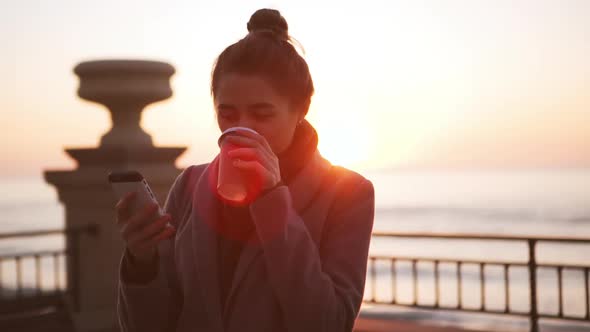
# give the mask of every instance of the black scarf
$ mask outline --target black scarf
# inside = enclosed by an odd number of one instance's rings
[[[297,127],[291,144],[285,151],[278,155],[282,181],[288,185],[307,163],[316,151],[318,142],[318,136],[316,131],[313,127],[307,120],[303,120],[299,126]]]

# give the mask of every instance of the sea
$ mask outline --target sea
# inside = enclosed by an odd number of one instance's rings
[[[588,244],[571,244],[539,243],[537,247],[537,259],[539,263],[560,263],[590,265],[590,169],[551,169],[521,170],[381,170],[359,172],[374,183],[376,203],[374,231],[485,235],[582,237],[589,239]],[[56,229],[64,226],[64,208],[58,201],[56,190],[45,182],[40,176],[0,177],[0,233],[42,229]],[[521,242],[458,240],[433,240],[398,238],[374,238],[371,244],[370,254],[391,256],[525,262],[528,256],[526,244]],[[503,270],[498,266],[485,266],[485,308],[503,310],[507,301],[512,311],[528,311],[529,305],[528,274],[526,268],[513,267],[509,271],[509,298],[505,297]],[[400,303],[411,303],[413,299],[413,284],[410,264],[401,260],[395,264],[396,281],[395,288],[391,281],[391,267],[389,261],[378,261],[376,266],[377,278],[374,284],[368,277],[365,293],[365,299],[374,293],[379,301],[390,301],[394,297]],[[565,314],[583,316],[588,309],[585,304],[583,272],[566,268],[563,272],[563,310]],[[0,238],[0,256],[24,252],[61,249],[64,244],[62,236],[49,236],[41,238],[12,240]],[[538,269],[538,306],[541,313],[553,314],[558,312],[557,272],[553,269]],[[478,308],[482,305],[479,266],[466,264],[462,268],[462,303],[465,307]],[[452,264],[440,264],[440,305],[452,307],[458,304],[456,267]],[[418,275],[418,304],[434,304],[434,269],[431,263],[419,263],[417,267]],[[0,262],[0,280],[3,292],[8,294],[15,284],[16,265],[8,259]],[[468,326],[469,319],[464,320],[453,313],[429,313],[418,317],[454,324],[458,319]],[[65,287],[66,280],[53,280],[53,274],[49,272],[42,282],[42,288]],[[23,262],[25,285],[35,283],[32,262]],[[389,307],[365,305],[367,311],[388,311]],[[504,331],[519,330],[522,326],[506,323]],[[42,269],[54,269],[52,260],[42,261]],[[499,326],[497,321],[490,321],[487,325]],[[475,328],[483,324],[472,323]],[[400,309],[401,315],[409,315]]]

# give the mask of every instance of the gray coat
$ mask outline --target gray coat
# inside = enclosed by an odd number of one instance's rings
[[[249,208],[256,228],[250,243],[242,250],[225,307],[221,308],[219,296],[216,237],[212,225],[218,218],[214,205],[216,197],[212,192],[208,179],[215,171],[211,164],[189,166],[177,177],[168,195],[164,208],[170,214],[177,229],[175,237],[162,242],[159,247],[159,270],[156,278],[147,284],[131,284],[119,278],[118,315],[122,331],[135,332],[166,331],[255,332],[288,331],[351,331],[362,301],[366,274],[368,252],[374,217],[374,192],[372,183],[356,173],[340,167],[333,166],[316,151],[312,159],[288,186],[280,186],[258,198]]]

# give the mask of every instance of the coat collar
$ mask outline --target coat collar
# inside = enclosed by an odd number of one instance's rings
[[[217,244],[216,223],[221,215],[221,204],[215,195],[217,174],[218,157],[205,168],[196,185],[193,195],[193,210],[197,213],[196,217],[192,222],[192,244],[194,255],[196,259],[196,274],[199,280],[209,316],[216,331],[223,331],[223,318],[231,305],[232,299],[254,258],[263,252],[258,243],[255,231],[242,252],[233,276],[232,286],[227,298],[225,307],[221,309],[219,289],[219,279],[217,261]],[[300,216],[310,203],[315,194],[320,188],[323,178],[332,165],[320,155],[317,149],[307,164],[295,177],[288,186],[291,194],[293,207]]]

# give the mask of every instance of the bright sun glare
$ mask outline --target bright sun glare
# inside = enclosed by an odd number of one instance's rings
[[[337,123],[324,121],[313,125],[318,129],[319,141],[318,148],[324,157],[329,160],[332,164],[347,167],[357,167],[369,160],[372,152],[371,147],[373,146],[369,128],[362,123],[357,123],[359,119],[350,118],[343,119]]]

